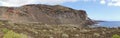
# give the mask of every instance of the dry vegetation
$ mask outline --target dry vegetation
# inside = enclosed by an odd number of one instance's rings
[[[69,24],[63,25],[50,25],[38,23],[23,23],[19,24],[15,23],[11,23],[6,21],[0,21],[0,31],[1,29],[0,33],[0,37],[3,38],[1,37],[6,38],[112,38],[113,36],[113,38],[117,36],[117,38],[120,34],[120,28],[102,28],[104,27],[96,28],[91,28],[87,27],[81,28],[76,25]],[[118,35],[115,35],[116,34]]]

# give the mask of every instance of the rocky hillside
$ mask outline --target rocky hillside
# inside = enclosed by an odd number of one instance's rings
[[[120,28],[112,28],[96,27],[97,28],[86,27],[80,28],[80,27],[93,24],[96,23],[89,18],[87,16],[86,12],[83,10],[77,10],[70,8],[58,5],[50,6],[52,5],[44,5],[38,4],[40,5],[36,5],[32,4],[34,5],[27,5],[20,7],[0,7],[0,38],[110,38],[114,37],[113,38],[117,36],[119,38],[120,34]]]
[[[45,24],[71,24],[84,25],[82,24],[87,25],[93,24],[93,20],[92,22],[87,16],[86,12],[83,10],[77,10],[70,8],[58,5],[53,5],[55,6],[49,5],[41,5],[43,4],[36,5],[32,4],[34,5],[27,5],[20,7],[0,7],[0,19],[3,20],[8,20],[12,22],[16,23],[20,22],[18,23],[26,23],[39,22]]]

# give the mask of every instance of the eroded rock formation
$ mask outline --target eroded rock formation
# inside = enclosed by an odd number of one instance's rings
[[[58,5],[53,6],[49,5],[41,5],[43,4],[36,5],[32,4],[34,5],[27,5],[20,7],[0,7],[0,19],[9,20],[12,22],[23,22],[21,23],[30,22],[39,22],[47,24],[81,24],[79,25],[84,24],[92,24],[92,21],[88,19],[86,12],[83,10],[77,10],[70,8]]]

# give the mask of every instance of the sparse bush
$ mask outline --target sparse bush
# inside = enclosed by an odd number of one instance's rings
[[[120,38],[120,36],[116,34],[111,37],[113,38]]]

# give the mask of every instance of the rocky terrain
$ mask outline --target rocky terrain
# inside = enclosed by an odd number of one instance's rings
[[[70,8],[58,5],[53,5],[55,6],[49,5],[44,5],[40,4],[36,5],[32,4],[34,5],[27,5],[20,7],[0,7],[0,13],[1,19],[9,20],[16,23],[17,22],[22,23],[39,22],[46,24],[50,24],[50,25],[55,24],[59,25],[57,24],[74,24],[81,25],[89,23],[87,24],[93,24],[92,21],[92,19],[91,21],[89,17],[88,19],[86,12],[83,10],[77,10]]]
[[[88,17],[87,16],[86,12],[83,10],[77,10],[70,8],[58,5],[53,5],[55,6],[49,5],[41,5],[43,4],[36,5],[32,4],[34,5],[27,5],[20,7],[0,7],[0,38],[112,38],[114,34],[120,35],[120,28],[106,28],[102,27],[92,28],[88,27],[88,25],[91,25],[95,23],[95,22]]]

